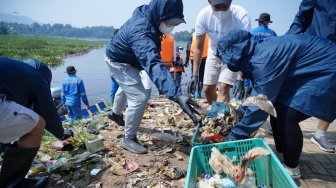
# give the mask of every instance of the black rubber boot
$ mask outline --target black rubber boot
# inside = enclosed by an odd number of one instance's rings
[[[48,183],[48,178],[44,177],[37,179],[25,179],[26,174],[27,174],[36,155],[39,149],[40,148],[20,148],[7,146],[4,153],[3,157],[1,170],[0,175],[0,188],[41,188],[45,187]]]

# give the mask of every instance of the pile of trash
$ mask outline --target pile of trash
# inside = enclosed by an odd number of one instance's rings
[[[217,102],[213,101],[210,111],[208,108],[205,112],[206,115],[202,117],[202,121],[199,130],[197,134],[196,140],[195,142],[203,144],[215,143],[224,142],[227,136],[235,125],[239,119],[243,118],[243,112],[238,109],[239,105],[246,106],[256,106],[263,110],[271,115],[276,117],[276,113],[275,109],[272,104],[265,95],[261,94],[257,96],[252,96],[247,98],[242,102],[233,100],[228,103]],[[260,130],[255,131],[257,132],[252,133],[250,137],[254,137]]]
[[[193,124],[191,119],[180,109],[178,105],[167,99],[153,99],[147,106],[138,135],[138,139],[148,150],[148,154],[139,156],[131,153],[121,148],[118,143],[124,133],[124,127],[119,126],[107,118],[106,114],[102,113],[87,120],[81,120],[71,125],[64,123],[64,128],[74,130],[74,136],[64,141],[58,140],[46,132],[44,136],[40,150],[29,172],[28,177],[32,178],[44,176],[48,176],[50,181],[49,185],[54,186],[78,187],[83,183],[89,187],[102,187],[106,181],[112,181],[109,185],[124,185],[128,187],[136,186],[155,187],[158,185],[163,185],[179,187],[183,186],[189,158],[188,154],[191,149],[190,141],[196,128]]]
[[[198,135],[196,138],[196,142],[204,144],[219,142],[224,142],[226,137],[230,132],[232,128],[236,123],[238,119],[242,117],[242,113],[236,109],[233,105],[238,106],[240,102],[232,101],[232,103],[227,103],[217,102],[213,101],[211,108],[202,119],[201,124],[199,129],[199,133],[194,133]]]
[[[78,121],[71,125],[65,122],[64,128],[73,130],[75,136],[63,141],[58,140],[49,133],[45,131],[42,141],[40,149],[29,172],[28,177],[32,178],[44,176],[48,176],[50,181],[48,186],[73,187],[81,187],[98,188],[106,184],[117,187],[183,187],[188,166],[189,154],[192,148],[191,141],[195,133],[197,128],[187,114],[185,114],[177,104],[167,99],[162,98],[151,100],[146,108],[138,135],[138,140],[148,149],[148,153],[140,156],[129,152],[121,148],[118,143],[123,136],[124,132],[124,127],[120,126],[108,119],[105,113],[98,114],[90,119],[85,119]],[[194,99],[200,104],[202,115],[196,117],[203,120],[200,128],[200,143],[207,139],[213,142],[219,142],[226,138],[217,138],[218,135],[224,136],[228,134],[231,129],[243,114],[236,109],[240,103],[236,101],[230,102],[230,104],[223,105],[219,103],[212,104],[212,108],[208,103],[202,103],[200,99]]]

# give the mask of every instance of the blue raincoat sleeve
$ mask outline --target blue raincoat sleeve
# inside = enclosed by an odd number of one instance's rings
[[[277,69],[266,69],[266,67],[260,68],[258,75],[266,75],[254,81],[254,86],[251,93],[251,96],[256,96],[259,94],[265,94],[270,101],[274,104],[278,95],[280,92],[283,83],[285,79],[285,69],[282,69],[281,66],[277,66]],[[262,110],[255,106],[241,107],[245,111],[243,118],[239,120],[232,130],[233,133],[240,138],[246,138],[264,124],[269,114],[268,114]],[[270,59],[265,59],[261,61],[266,63]],[[279,65],[284,63],[282,61]]]
[[[296,15],[292,24],[286,34],[295,34],[304,33],[311,24],[312,23],[314,8],[314,4],[313,0],[303,0],[300,5],[299,10],[299,11]]]
[[[157,87],[161,91],[171,100],[175,100],[181,93],[180,87],[175,84],[173,79],[168,70],[164,67],[157,47],[155,43],[145,33],[140,36],[136,34],[132,35],[130,45],[132,48],[134,53],[141,65],[146,71],[153,82]]]
[[[52,98],[50,94],[50,90],[46,87],[38,87],[38,84],[35,89],[35,94],[34,98],[35,98],[33,110],[38,114],[44,118],[46,122],[46,130],[50,132],[52,134],[57,138],[59,139],[63,137],[64,130],[62,124],[62,123],[52,100]]]
[[[41,80],[37,80],[34,81],[34,87],[37,87],[33,89],[33,90],[36,96],[33,97],[35,101],[34,100],[33,110],[38,114],[43,117],[46,122],[46,129],[56,137],[58,138],[62,138],[64,130],[58,114],[56,108],[52,108],[54,107],[54,103],[50,95],[50,85],[52,77],[52,75],[51,71],[48,67],[48,66],[41,62],[35,59],[28,59],[23,62],[29,65],[39,72],[42,76],[42,77],[45,82]],[[39,84],[40,81],[44,84]]]
[[[84,88],[84,83],[82,79],[79,79],[79,85],[80,93],[82,100],[85,105],[89,105],[88,99],[86,93],[85,86]]]
[[[262,94],[266,95],[268,99],[274,104],[277,99],[277,97],[281,91],[282,86],[284,81],[286,77],[287,71],[290,65],[285,62],[289,61],[287,56],[277,57],[271,57],[273,56],[267,53],[266,49],[264,49],[256,52],[255,51],[254,58],[252,58],[250,63],[253,64],[254,70],[253,76],[254,80],[254,86],[252,90],[251,96],[257,96],[258,94]],[[233,127],[232,132],[238,137],[242,139],[246,138],[264,124],[269,114],[255,106],[242,107],[245,110],[243,118],[237,122],[237,124]],[[273,49],[268,49],[270,53]],[[270,63],[272,62],[278,62],[276,63]]]

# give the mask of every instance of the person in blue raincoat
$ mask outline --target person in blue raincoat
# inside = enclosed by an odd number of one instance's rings
[[[34,179],[29,179],[25,178],[39,149],[44,129],[46,129],[56,137],[62,140],[66,139],[74,134],[70,131],[64,131],[61,120],[53,103],[50,91],[50,84],[52,76],[51,72],[48,66],[34,59],[29,59],[24,62],[0,56],[0,153],[2,153],[2,163],[0,175],[0,187],[34,187],[38,188],[47,186],[49,178],[45,177]]]
[[[110,119],[120,125],[125,124],[125,133],[119,144],[125,149],[133,153],[146,153],[147,149],[138,142],[137,135],[148,99],[146,95],[146,91],[141,81],[140,71],[144,69],[158,89],[169,99],[174,101],[179,104],[184,111],[189,115],[195,124],[198,120],[194,113],[198,113],[192,106],[198,106],[197,103],[187,96],[181,94],[180,86],[176,85],[168,70],[164,67],[160,56],[161,42],[162,38],[167,34],[171,33],[175,26],[185,22],[183,12],[183,5],[182,0],[153,0],[147,5],[143,5],[135,9],[132,16],[119,30],[106,47],[106,55],[105,60],[111,72],[111,74],[119,84],[119,88],[116,94],[113,108],[111,112],[107,114]],[[127,100],[128,104],[125,122],[123,119],[122,112]]]
[[[277,151],[283,154],[285,167],[291,176],[296,179],[301,177],[298,165],[303,143],[303,136],[298,123],[310,117],[315,117],[323,120],[327,122],[332,122],[336,117],[336,44],[328,39],[302,34],[287,35],[279,37],[272,37],[256,42],[254,38],[249,32],[241,30],[233,30],[228,33],[220,40],[217,50],[217,54],[221,59],[233,71],[240,71],[253,82],[254,86],[252,90],[251,96],[255,96],[259,94],[264,94],[275,106],[277,113],[276,123],[272,124],[273,134]],[[232,129],[230,133],[227,137],[227,141],[243,139],[248,138],[249,135],[255,131],[266,121],[268,114],[255,106],[244,107],[244,115]]]
[[[336,42],[336,1],[332,0],[325,1],[303,0],[300,5],[299,10],[294,19],[294,20],[286,34],[298,34],[303,33],[311,35],[315,35],[321,37],[326,38],[335,42]],[[317,129],[314,135],[312,136],[311,141],[324,151],[335,153],[335,146],[329,142],[325,134],[330,124],[331,123],[320,120],[318,124]]]

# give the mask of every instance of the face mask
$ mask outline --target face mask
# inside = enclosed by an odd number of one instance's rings
[[[228,15],[229,11],[213,11],[214,16],[218,19],[220,20],[224,20]]]
[[[162,33],[166,34],[170,34],[173,30],[175,26],[170,26],[169,28],[166,24],[162,23],[161,23],[159,27],[159,29]]]

